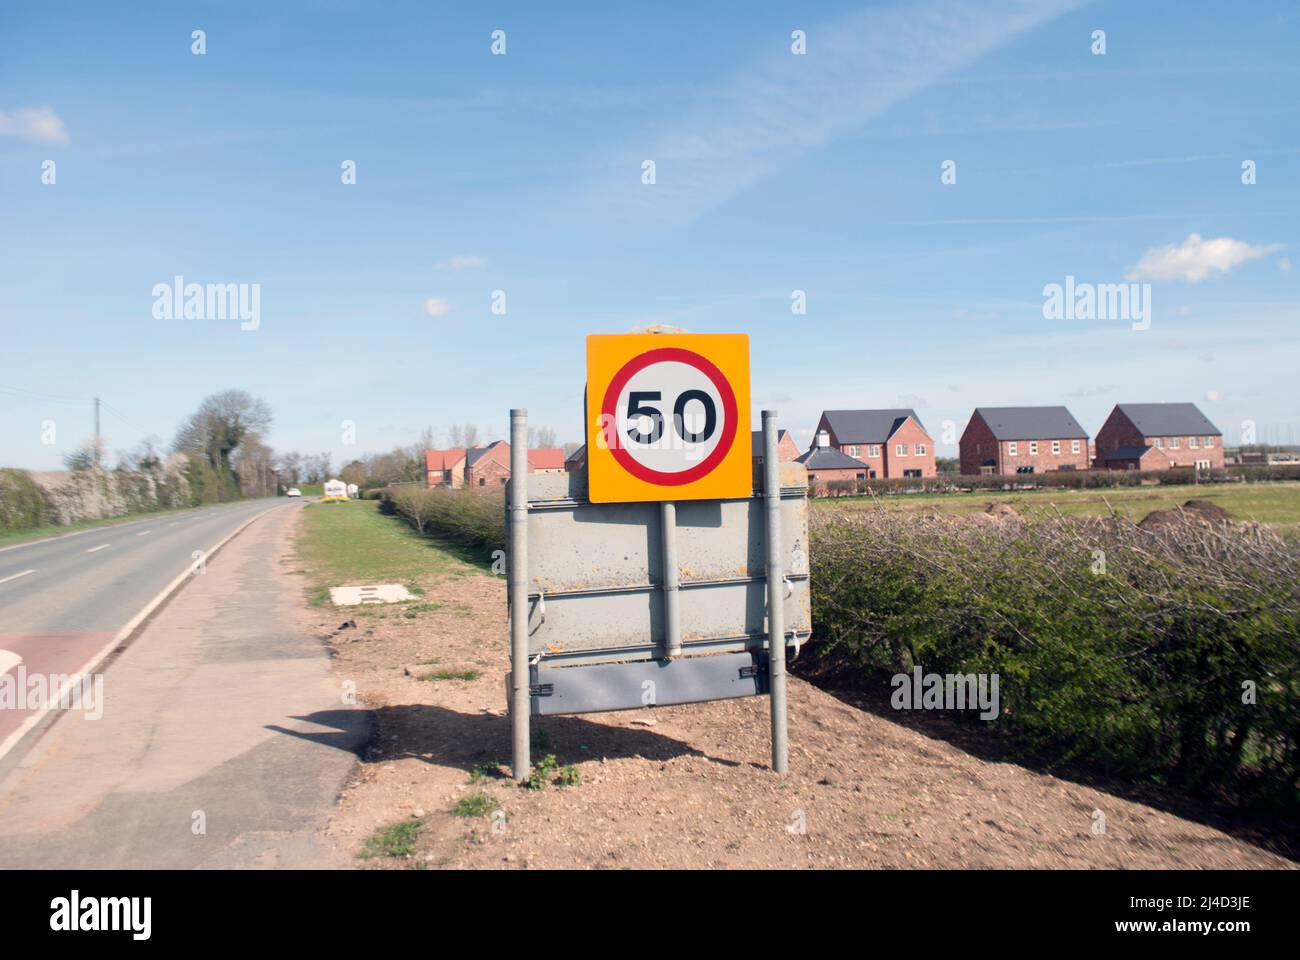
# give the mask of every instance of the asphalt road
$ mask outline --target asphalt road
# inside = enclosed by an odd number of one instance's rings
[[[284,500],[261,499],[186,511],[85,530],[48,540],[0,548],[0,634],[53,631],[117,631],[192,562],[192,551],[208,549],[250,518],[272,507],[290,505]]]
[[[102,670],[102,713],[62,709],[0,767],[0,868],[76,868],[325,867],[343,865],[319,837],[368,732],[368,712],[350,704],[344,680],[332,674],[326,645],[300,622],[303,582],[296,570],[293,536],[300,505],[264,501],[206,511],[171,528],[174,517],[99,532],[4,555],[7,569],[64,563],[67,576],[42,581],[41,593],[52,610],[43,613],[35,596],[16,607],[30,636],[58,637],[54,628],[72,622],[89,629],[75,635],[99,635],[128,620],[181,570],[183,583]],[[184,575],[192,550],[210,546],[264,510],[209,561],[202,575]],[[100,599],[61,600],[65,589],[93,590]],[[84,565],[121,547],[108,570]],[[0,591],[37,575],[0,585]],[[86,553],[105,541],[111,548]]]
[[[79,672],[176,578],[195,565],[196,550],[204,554],[253,517],[270,509],[294,509],[296,501],[261,499],[180,512],[84,530],[50,539],[0,548],[0,673],[23,667],[25,674],[46,677],[71,675]],[[6,703],[0,711],[0,763],[28,732],[36,710]]]

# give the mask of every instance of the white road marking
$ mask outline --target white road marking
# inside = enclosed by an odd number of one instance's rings
[[[117,647],[127,641],[150,614],[179,587],[193,576],[191,567],[187,566],[184,570],[127,623],[110,641],[90,658],[75,675],[85,675],[93,673]],[[14,730],[0,742],[0,761],[22,740],[41,719],[52,716],[46,711],[34,711]],[[277,507],[273,506],[259,512],[246,520],[205,552],[205,558],[211,558],[231,540],[253,523]]]
[[[107,548],[112,545],[107,543],[89,549],[85,552],[89,553],[93,553],[103,549]]]
[[[30,574],[36,572],[35,568],[29,569],[13,575],[0,579],[0,584],[15,580]]]
[[[178,521],[176,522],[172,522],[167,525],[169,526],[174,526],[178,525]]]
[[[141,537],[147,535],[153,531],[151,530],[147,530],[136,533],[136,537]]]

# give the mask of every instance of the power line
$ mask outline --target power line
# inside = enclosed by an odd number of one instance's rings
[[[38,393],[21,388],[9,387],[0,384],[0,392],[38,401],[81,405],[91,402],[89,398],[78,399]]]
[[[100,402],[103,408],[115,416],[126,425],[136,430],[147,433],[146,429],[123,414],[112,405],[101,399]]]

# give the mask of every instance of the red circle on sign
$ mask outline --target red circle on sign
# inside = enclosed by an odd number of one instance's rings
[[[651,364],[675,361],[694,367],[706,375],[717,390],[722,401],[725,420],[722,435],[713,451],[699,464],[681,472],[667,472],[654,470],[636,461],[622,444],[621,434],[617,436],[618,442],[609,448],[616,461],[633,476],[655,485],[676,486],[692,482],[705,476],[718,466],[725,457],[733,444],[737,430],[737,405],[733,390],[721,371],[710,361],[697,353],[678,347],[663,347],[639,355],[626,363],[611,380],[603,400],[601,413],[605,423],[617,424],[616,405],[623,388],[633,375]]]

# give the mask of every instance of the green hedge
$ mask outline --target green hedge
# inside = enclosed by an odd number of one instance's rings
[[[1016,736],[1028,754],[1051,760],[1086,759],[1113,772],[1212,791],[1251,788],[1273,800],[1296,804],[1300,757],[1300,548],[1255,525],[1176,523],[1151,532],[1124,520],[923,518],[881,509],[841,517],[813,517],[811,543],[813,615],[819,662],[859,672],[863,684],[888,684],[886,673],[905,672],[919,664],[927,673],[998,673],[1003,714],[992,724]],[[1257,702],[1242,702],[1252,689]]]
[[[0,472],[0,531],[15,531],[41,527],[49,523],[45,499],[40,488],[27,471],[4,467]]]
[[[1072,489],[1097,489],[1157,485],[1180,485],[1194,483],[1255,482],[1285,480],[1300,480],[1300,465],[1236,466],[1223,469],[1197,472],[1189,467],[1152,471],[1094,470],[1058,471],[1030,474],[971,476],[947,474],[926,478],[835,480],[816,485],[815,494],[825,496],[884,495],[908,493],[941,493],[986,490],[1021,490],[1047,488]]]
[[[499,490],[479,492],[468,487],[457,490],[426,489],[403,487],[390,491],[383,502],[386,510],[402,516],[420,532],[441,537],[468,547],[488,552],[505,549],[506,539],[503,493]]]

